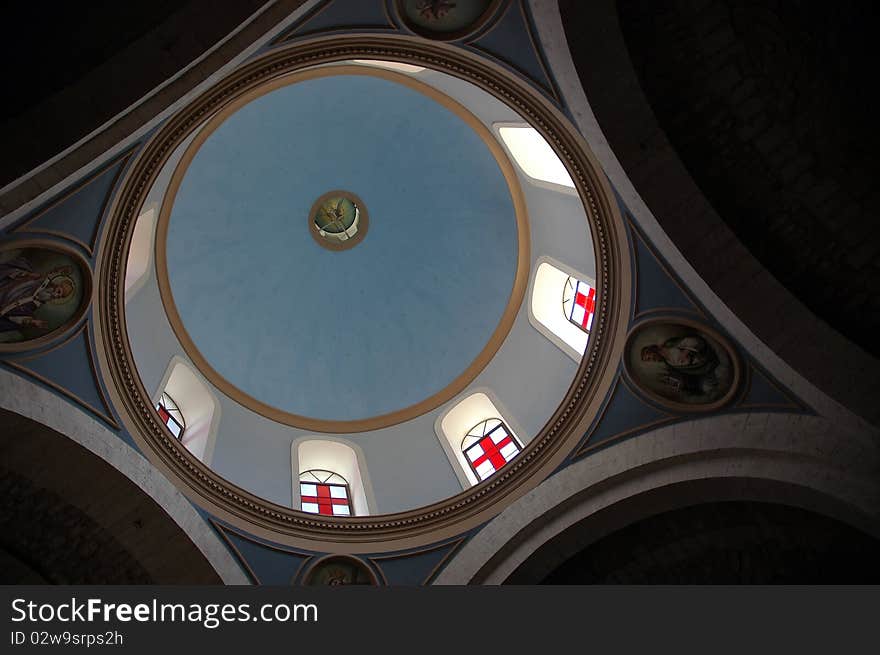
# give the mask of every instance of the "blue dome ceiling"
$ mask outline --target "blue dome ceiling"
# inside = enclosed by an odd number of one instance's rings
[[[409,86],[374,76],[344,74],[302,81],[265,94],[231,115],[200,147],[183,178],[169,218],[166,251],[168,278],[178,314],[195,347],[215,371],[242,392],[284,412],[325,420],[356,420],[391,413],[420,402],[444,389],[476,359],[496,330],[510,298],[516,272],[518,244],[514,205],[501,168],[480,136],[455,113]],[[333,252],[320,247],[308,233],[307,214],[317,197],[338,188],[361,197],[371,217],[368,235],[351,250]]]

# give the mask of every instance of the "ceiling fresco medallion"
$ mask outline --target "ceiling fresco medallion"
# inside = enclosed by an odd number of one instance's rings
[[[707,326],[677,317],[660,317],[641,323],[632,329],[628,337],[624,362],[627,375],[645,395],[663,405],[678,411],[709,411],[717,409],[727,403],[737,391],[740,374],[740,364],[735,350],[725,338]]]
[[[352,248],[365,237],[369,224],[369,219],[365,204],[357,195],[346,191],[338,190],[326,193],[317,199],[310,211],[308,217],[309,230],[316,242],[323,247],[332,250],[344,250]]]
[[[29,241],[12,241],[0,245],[0,352],[20,350],[35,347],[47,342],[77,323],[85,311],[91,299],[91,278],[88,266],[75,252],[51,242]]]
[[[409,29],[423,37],[439,40],[457,40],[473,33],[485,25],[495,14],[503,0],[395,0],[397,12],[401,20]]]
[[[579,442],[613,384],[623,348],[630,297],[630,272],[623,221],[609,185],[581,136],[556,107],[504,69],[463,50],[424,39],[397,35],[333,35],[282,45],[245,64],[193,100],[157,130],[144,145],[133,162],[112,203],[98,258],[99,278],[95,329],[99,363],[113,403],[128,431],[149,460],[166,473],[185,494],[214,515],[257,536],[285,544],[333,553],[362,553],[411,548],[458,535],[489,520],[555,470]],[[309,514],[267,500],[226,480],[182,447],[160,421],[138,373],[126,327],[124,286],[127,251],[138,216],[160,171],[187,140],[202,133],[206,121],[270,85],[283,85],[285,76],[321,69],[321,65],[349,62],[354,59],[393,61],[435,69],[467,81],[511,107],[543,136],[567,168],[584,208],[595,251],[597,303],[589,343],[571,384],[552,415],[514,459],[492,477],[446,499],[419,508],[387,514],[338,518]],[[344,226],[351,209],[337,201],[331,211]],[[363,213],[365,205],[348,198]]]

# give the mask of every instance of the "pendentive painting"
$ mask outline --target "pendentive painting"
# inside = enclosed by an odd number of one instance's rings
[[[458,38],[479,28],[499,4],[501,0],[397,0],[398,12],[412,30],[429,38],[452,39]]]
[[[330,556],[319,561],[305,574],[303,584],[310,586],[377,585],[376,578],[363,563],[352,558],[339,556]]]
[[[65,328],[77,321],[89,300],[90,292],[90,277],[77,257],[58,249],[31,245],[21,246],[16,243],[0,244],[0,349],[17,349]]]
[[[726,341],[708,328],[682,321],[655,320],[636,327],[630,335],[626,348],[625,363],[629,376],[647,395],[675,408],[704,410],[713,409],[725,403],[735,392],[739,376],[739,367],[735,353]]]

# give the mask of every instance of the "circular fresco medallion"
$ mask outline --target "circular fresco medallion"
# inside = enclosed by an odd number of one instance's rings
[[[503,0],[396,0],[397,11],[403,22],[414,32],[424,37],[440,40],[455,40],[471,34],[484,25],[492,16]]]
[[[338,586],[361,585],[378,586],[378,581],[374,573],[360,559],[344,556],[326,556],[315,562],[304,574],[302,584],[308,586]]]
[[[54,244],[26,241],[13,241],[0,245],[0,351],[21,350],[45,343],[79,321],[91,298],[91,277],[87,266],[81,258],[72,251]]]
[[[716,409],[729,401],[736,391],[740,375],[740,369],[736,353],[728,341],[712,329],[698,323],[673,317],[653,319],[638,325],[629,333],[625,350],[625,367],[629,377],[643,393],[660,403],[677,410],[690,411],[707,411]]]
[[[319,197],[312,207],[308,215],[309,231],[320,246],[333,250],[343,250],[351,248],[363,239],[368,229],[369,220],[365,205],[359,197],[346,191],[331,191]]]

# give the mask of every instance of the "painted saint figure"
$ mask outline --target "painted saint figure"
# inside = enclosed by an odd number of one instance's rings
[[[710,410],[731,399],[736,390],[739,377],[739,366],[735,351],[722,336],[695,325],[657,318],[643,323],[635,328],[629,336],[624,365],[632,381],[645,393],[661,404],[668,403],[677,410]]]
[[[56,266],[45,272],[37,270],[32,259],[27,255],[35,251],[23,251],[4,261],[0,261],[0,342],[24,341],[36,332],[43,333],[55,328],[46,317],[36,315],[39,309],[45,305],[61,305],[73,300],[77,290],[77,286],[71,265]],[[65,314],[69,315],[75,310],[75,305]]]
[[[646,362],[663,362],[664,370],[659,374],[659,381],[679,395],[713,397],[717,394],[719,382],[715,372],[719,364],[718,356],[702,336],[694,334],[672,337],[660,343],[646,346],[641,350],[641,361]]]

